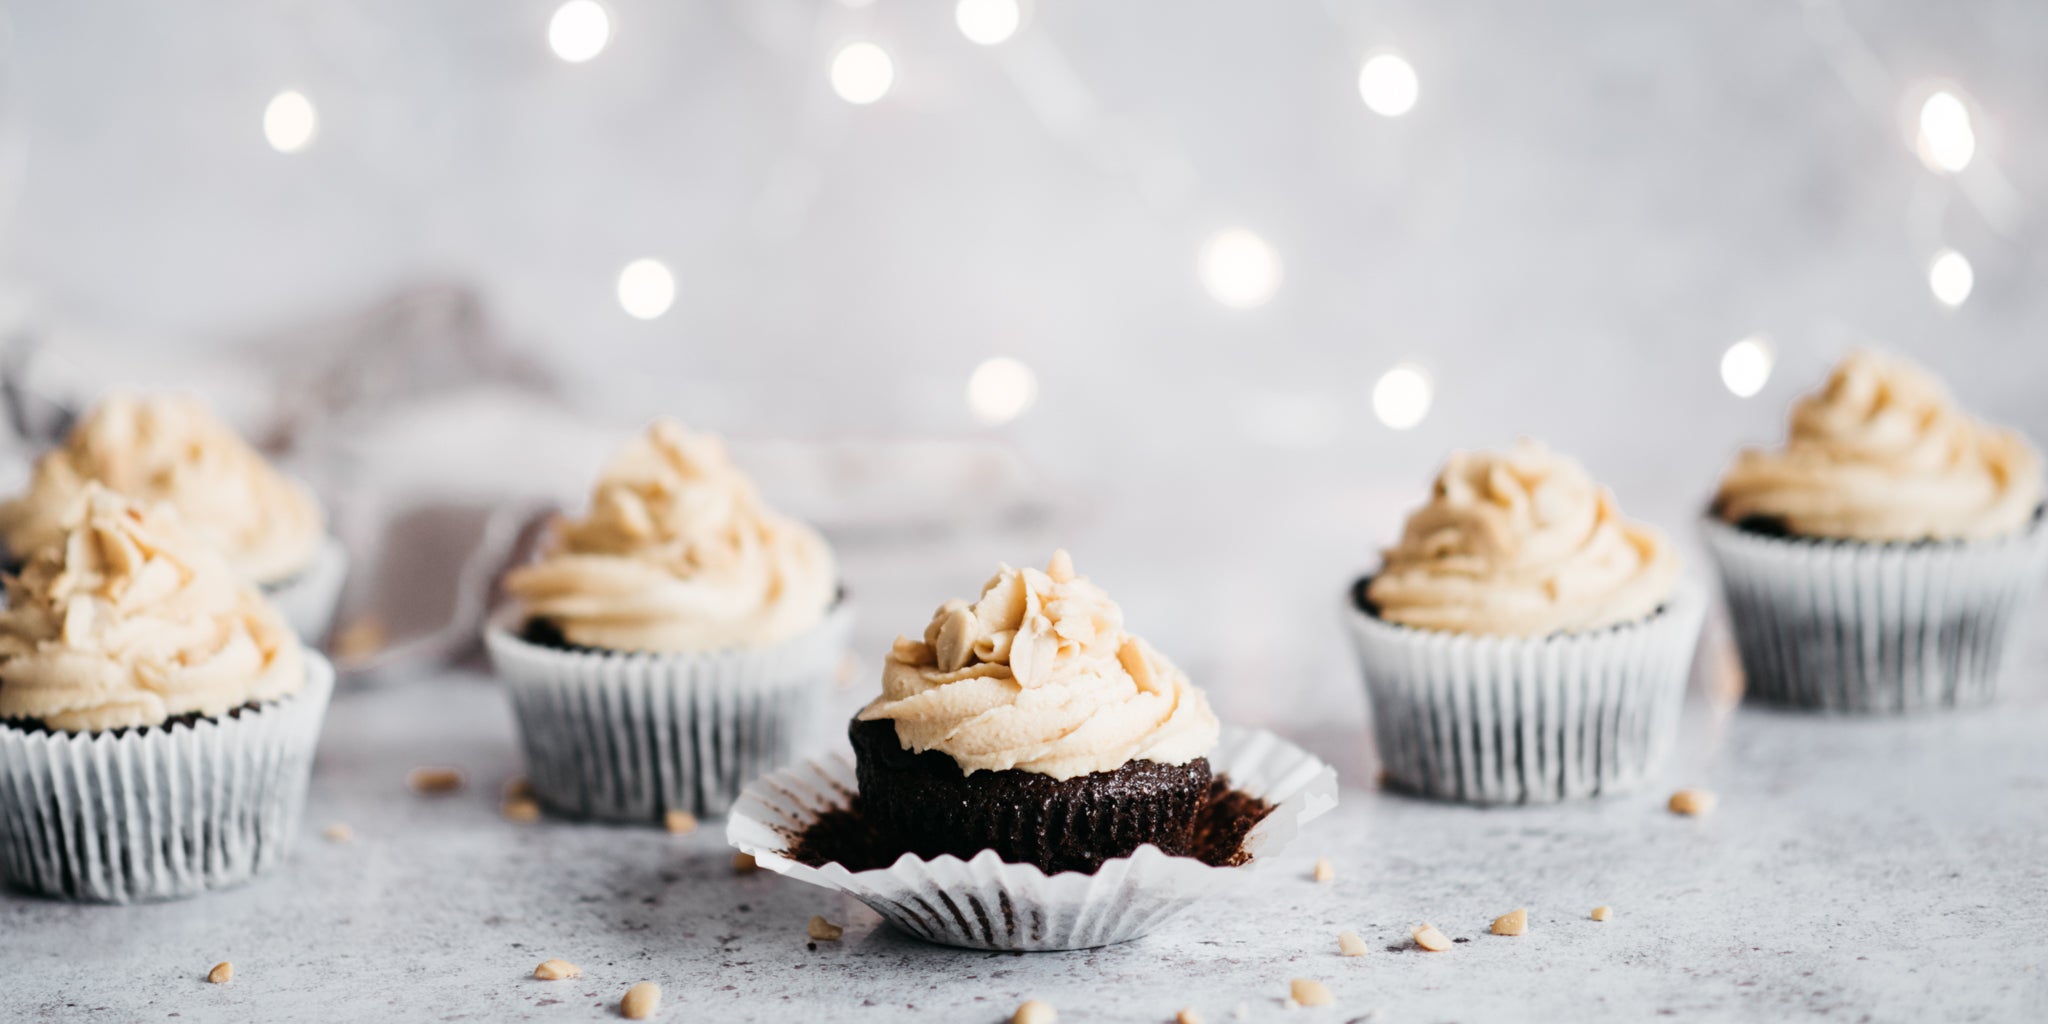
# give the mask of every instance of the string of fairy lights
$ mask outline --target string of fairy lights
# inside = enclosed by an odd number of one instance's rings
[[[1195,256],[1195,275],[1204,292],[1222,308],[1240,311],[1263,307],[1279,293],[1285,277],[1283,256],[1254,229],[1238,226],[1221,229],[1204,240]],[[1953,182],[1980,161],[1972,100],[1958,85],[1944,82],[1919,84],[1908,92],[1907,144],[1931,173]],[[966,409],[977,422],[993,427],[1013,420],[1033,407],[1039,389],[1035,372],[1022,360],[1006,355],[987,358],[972,370],[965,386]],[[897,80],[896,59],[876,41],[853,38],[832,51],[825,77],[836,97],[861,107],[886,100]],[[1396,48],[1380,47],[1363,54],[1356,82],[1360,98],[1372,114],[1398,119],[1414,112],[1422,93],[1417,69]],[[599,0],[567,0],[555,10],[547,25],[547,47],[562,61],[578,65],[599,58],[614,37],[613,13]],[[1407,430],[1423,422],[1431,408],[1434,385],[1426,367],[1403,361],[1382,372],[1370,393],[1374,414],[1388,429]],[[674,273],[657,258],[637,258],[625,264],[616,278],[616,299],[624,313],[639,320],[657,320],[672,309],[677,295]],[[320,120],[313,100],[294,88],[273,95],[262,113],[263,134],[275,151],[287,154],[302,152],[316,142]],[[985,47],[1003,46],[1028,27],[1024,0],[957,0],[953,10],[955,25],[968,42]],[[1718,365],[1725,388],[1739,398],[1762,392],[1774,370],[1775,354],[1769,336],[1755,333],[1729,345]],[[1953,310],[1968,301],[1976,282],[1971,260],[1954,248],[1942,246],[1930,255],[1925,269],[1929,291],[1940,306]],[[863,8],[873,0],[836,0],[842,7]],[[1838,10],[1829,8],[1837,34],[1846,32]]]

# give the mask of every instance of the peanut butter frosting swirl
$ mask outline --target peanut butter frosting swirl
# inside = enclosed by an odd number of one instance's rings
[[[1367,591],[1381,618],[1418,628],[1487,635],[1532,636],[1594,630],[1647,617],[1668,599],[1676,584],[1677,558],[1669,542],[1655,529],[1622,519],[1610,492],[1594,482],[1578,463],[1525,438],[1506,452],[1453,453],[1436,479],[1431,500],[1409,516],[1399,545],[1384,551],[1384,563]]]
[[[715,436],[691,433],[674,420],[660,419],[626,445],[603,470],[585,519],[556,519],[541,559],[510,574],[505,585],[529,615],[552,621],[573,644],[618,651],[695,652],[770,646],[816,627],[837,598],[837,582],[833,554],[819,533],[764,506],[753,483],[730,462],[723,443]]]
[[[188,712],[216,717],[244,704],[275,699],[297,692],[305,682],[302,648],[284,618],[211,545],[187,530],[168,505],[144,509],[110,491],[88,483],[64,523],[61,542],[37,549],[20,576],[6,579],[7,608],[0,612],[0,718],[39,720],[56,731],[85,732],[156,725]]]
[[[1186,676],[1141,639],[1123,630],[1123,611],[1095,584],[1075,575],[1070,557],[1060,550],[1044,572],[1003,566],[984,586],[976,602],[950,601],[938,610],[920,641],[899,637],[885,663],[882,695],[858,713],[860,721],[893,720],[899,741],[910,751],[938,750],[952,757],[965,773],[1019,769],[1062,779],[1115,770],[1135,759],[1180,766],[1209,753],[1219,738],[1219,725],[1204,695]]]
[[[1776,519],[1795,535],[1874,542],[1997,538],[2025,528],[2044,498],[2042,458],[2019,433],[1978,422],[1960,410],[1938,378],[1904,359],[1857,350],[1836,365],[1824,387],[1799,399],[1793,407],[1788,441],[1781,450],[1744,449],[1721,481],[1715,505],[1718,515],[1732,523],[1755,516]]]
[[[14,559],[25,560],[38,548],[60,542],[65,532],[64,519],[88,486],[97,483],[144,504],[168,503],[177,509],[188,530],[220,549],[239,573],[259,583],[280,582],[312,564],[326,530],[318,503],[305,487],[275,471],[262,456],[198,400],[186,397],[117,395],[102,402],[74,428],[63,445],[38,459],[29,492],[0,506],[0,538]]]

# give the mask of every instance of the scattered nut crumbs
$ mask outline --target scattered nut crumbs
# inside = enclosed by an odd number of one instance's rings
[[[1331,1005],[1335,1001],[1332,993],[1327,987],[1318,981],[1302,978],[1295,978],[1290,980],[1290,997],[1293,1002],[1301,1006],[1307,1007]]]
[[[1426,923],[1411,929],[1411,935],[1416,945],[1427,951],[1440,952],[1449,950],[1452,945],[1449,939],[1434,925]]]
[[[1341,955],[1348,957],[1358,957],[1366,955],[1368,951],[1368,947],[1361,937],[1350,931],[1342,931],[1338,937],[1338,943]]]
[[[627,1019],[641,1020],[650,1018],[658,1011],[662,994],[659,986],[652,982],[644,981],[631,986],[620,1001],[620,1014]]]
[[[736,873],[750,873],[758,870],[758,864],[755,857],[746,853],[736,853],[733,858],[733,868]]]
[[[1700,816],[1709,813],[1716,805],[1716,796],[1709,791],[1689,788],[1679,790],[1670,797],[1668,805],[1670,812],[1687,816]]]
[[[346,843],[352,841],[354,837],[353,829],[345,823],[337,823],[329,825],[322,834],[330,841],[338,843]]]
[[[537,965],[533,972],[533,977],[540,980],[551,981],[581,977],[582,972],[580,967],[562,959],[549,959]]]
[[[1176,1014],[1175,1024],[1205,1024],[1204,1020],[1193,1008],[1183,1008]]]
[[[829,921],[821,916],[813,916],[807,926],[807,933],[809,938],[816,941],[837,941],[844,935],[844,928]]]
[[[522,798],[529,798],[535,796],[529,779],[524,776],[514,776],[506,781],[501,788],[501,797],[505,799]]]
[[[445,767],[420,767],[412,770],[408,776],[408,786],[417,794],[441,794],[453,792],[461,788],[464,781],[462,773],[457,769]]]
[[[1518,908],[1495,919],[1491,926],[1491,933],[1500,936],[1519,936],[1525,934],[1527,923],[1527,912],[1525,908]]]
[[[1602,905],[1593,909],[1590,915],[1592,920],[1597,921],[1607,921],[1612,917],[1613,913],[1611,906]]]
[[[1015,1010],[1010,1024],[1055,1024],[1058,1015],[1052,1006],[1042,1001],[1034,999],[1023,1003]]]
[[[232,962],[223,961],[215,965],[205,977],[208,982],[214,984],[225,984],[233,981],[234,969]]]
[[[664,828],[671,834],[684,835],[695,831],[698,826],[698,820],[693,814],[682,810],[668,810],[664,816]]]
[[[1312,877],[1316,882],[1325,883],[1333,881],[1335,877],[1335,871],[1332,862],[1326,857],[1319,857],[1313,866]]]
[[[542,810],[536,801],[528,797],[511,797],[504,800],[501,806],[501,814],[506,820],[518,823],[529,823],[539,820]]]

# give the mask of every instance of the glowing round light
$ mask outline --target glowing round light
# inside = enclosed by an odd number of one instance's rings
[[[1427,415],[1434,394],[1429,375],[1418,365],[1403,363],[1395,366],[1380,377],[1373,390],[1372,403],[1375,414],[1386,426],[1396,430],[1406,430],[1419,424]]]
[[[670,269],[655,259],[639,259],[630,263],[620,271],[617,283],[617,298],[624,311],[637,319],[650,320],[660,317],[672,307],[675,297],[675,281]]]
[[[1774,367],[1774,353],[1767,339],[1761,336],[1750,336],[1742,339],[1732,345],[1724,352],[1720,364],[1721,379],[1730,392],[1739,397],[1746,398],[1758,394],[1768,381]]]
[[[549,23],[548,38],[550,47],[559,58],[570,63],[580,63],[592,59],[604,50],[611,37],[611,22],[606,8],[596,0],[569,0],[555,11]]]
[[[292,153],[302,150],[311,143],[317,134],[318,120],[316,110],[308,98],[297,91],[288,90],[275,95],[265,108],[263,119],[263,128],[266,139],[273,148],[282,153]]]
[[[1279,288],[1282,278],[1282,266],[1279,256],[1267,242],[1252,232],[1242,229],[1229,229],[1212,236],[1203,246],[1198,258],[1198,270],[1202,285],[1214,300],[1229,308],[1246,309],[1261,306],[1270,300]]]
[[[855,42],[840,49],[832,61],[830,76],[833,89],[845,101],[861,105],[870,104],[882,98],[892,86],[894,77],[893,62],[886,52],[873,43]]]
[[[1929,263],[1928,280],[1930,289],[1939,302],[1951,308],[1960,306],[1968,299],[1974,288],[1974,270],[1967,258],[1953,250],[1943,250]]]
[[[1369,109],[1385,117],[1399,117],[1410,111],[1416,103],[1419,95],[1419,83],[1415,70],[1404,58],[1395,53],[1385,52],[1372,56],[1364,62],[1359,73],[1358,86],[1361,96]]]
[[[993,46],[1009,40],[1021,25],[1022,11],[1018,0],[959,0],[955,9],[956,22],[963,35],[972,42],[985,46]]]
[[[1976,139],[1969,109],[1962,99],[1950,91],[1942,90],[1929,95],[1921,107],[1916,148],[1923,161],[1932,169],[1953,173],[1962,171],[1972,162],[1976,147]]]
[[[1030,408],[1036,399],[1037,385],[1035,374],[1028,366],[1017,359],[1005,356],[987,359],[974,369],[967,384],[966,399],[970,411],[978,421],[986,425],[998,425],[1014,419]]]

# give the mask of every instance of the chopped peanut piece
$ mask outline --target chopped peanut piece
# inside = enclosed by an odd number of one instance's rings
[[[1592,910],[1590,916],[1593,921],[1607,921],[1612,917],[1613,911],[1611,907],[1606,905],[1596,907]]]
[[[1452,943],[1440,930],[1433,925],[1425,923],[1412,929],[1411,934],[1416,945],[1426,951],[1435,952],[1447,951],[1452,948]]]
[[[810,939],[817,941],[838,941],[843,935],[844,931],[843,927],[835,924],[820,916],[813,916],[807,926],[807,933]]]
[[[658,1011],[662,994],[659,986],[651,982],[643,981],[630,987],[620,1002],[620,1014],[627,1019],[642,1020],[650,1018]]]
[[[1193,1008],[1183,1008],[1176,1014],[1175,1024],[1205,1024],[1204,1020]]]
[[[324,830],[323,834],[330,842],[345,843],[352,841],[354,837],[353,829],[345,823],[336,823],[329,826]]]
[[[732,859],[733,869],[736,873],[750,873],[758,870],[758,862],[754,856],[746,853],[736,853]]]
[[[223,961],[215,965],[205,977],[208,982],[214,984],[225,984],[233,981],[234,969],[232,962]]]
[[[505,800],[501,806],[501,814],[506,820],[518,823],[529,823],[539,820],[541,813],[541,808],[535,800],[527,797],[513,797]]]
[[[1336,876],[1333,864],[1327,857],[1319,857],[1315,862],[1312,872],[1312,877],[1316,882],[1325,883],[1333,881]]]
[[[453,792],[461,788],[464,781],[462,773],[458,769],[443,767],[420,767],[412,770],[408,776],[408,786],[417,794],[443,794]]]
[[[1671,795],[1668,806],[1672,813],[1688,816],[1702,816],[1712,811],[1717,801],[1716,796],[1709,791],[1698,789],[1681,789]]]
[[[1491,927],[1491,933],[1500,936],[1519,936],[1525,934],[1527,923],[1527,911],[1523,908],[1518,908],[1495,919]]]
[[[1032,999],[1023,1003],[1015,1010],[1010,1024],[1056,1024],[1057,1014],[1053,1007],[1043,1001]]]
[[[1327,987],[1318,981],[1302,978],[1295,978],[1290,980],[1290,997],[1293,1002],[1301,1006],[1307,1007],[1331,1005],[1334,1001],[1334,996]]]
[[[664,827],[669,833],[677,835],[685,835],[695,831],[698,826],[698,820],[694,815],[686,811],[678,810],[671,810],[666,812],[663,819]]]
[[[1341,955],[1348,957],[1358,957],[1365,956],[1368,951],[1368,946],[1356,933],[1349,931],[1342,931],[1338,937],[1338,943]]]
[[[537,965],[533,972],[533,977],[540,980],[551,981],[568,979],[580,977],[582,973],[581,968],[567,961],[559,959],[549,959]]]
[[[510,799],[524,797],[533,797],[534,793],[530,780],[524,776],[515,776],[505,782],[501,789],[501,798]]]

